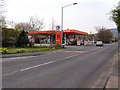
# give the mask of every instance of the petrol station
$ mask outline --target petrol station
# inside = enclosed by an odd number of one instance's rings
[[[29,31],[28,34],[29,35],[35,38],[35,43],[41,44],[42,43],[50,44],[50,40],[52,36],[53,38],[53,44],[60,44],[71,45],[75,45],[75,42],[76,44],[78,40],[80,44],[83,40],[84,41],[88,40],[87,37],[88,37],[88,33],[81,31],[73,29],[68,29],[70,30],[61,30],[63,31],[55,30],[41,31]]]

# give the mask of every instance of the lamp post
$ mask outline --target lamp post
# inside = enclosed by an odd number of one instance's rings
[[[78,3],[73,3],[68,5],[67,5],[63,7],[62,8],[61,22],[61,47],[62,45],[63,34],[62,29],[63,31],[63,8],[73,5],[76,5]],[[66,44],[66,43],[65,42],[65,44]]]

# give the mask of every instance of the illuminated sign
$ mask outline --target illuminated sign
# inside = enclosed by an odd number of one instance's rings
[[[57,44],[61,44],[61,31],[56,31],[55,38],[55,43]]]
[[[60,26],[56,26],[56,30],[60,30]]]

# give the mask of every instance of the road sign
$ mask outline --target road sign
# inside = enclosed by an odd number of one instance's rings
[[[56,26],[56,30],[60,30],[60,26]]]

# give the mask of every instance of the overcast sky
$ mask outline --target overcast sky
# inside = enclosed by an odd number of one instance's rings
[[[87,32],[91,32],[95,33],[96,32],[95,27],[102,26],[106,27],[107,28],[116,28],[116,26],[114,22],[109,19],[110,17],[110,12],[114,7],[118,5],[119,0],[7,0],[6,10],[7,8],[6,16],[8,20],[12,20],[18,23],[19,22],[27,22],[31,16],[40,18],[40,19],[44,18],[44,21],[45,25],[44,30],[48,30],[52,28],[50,28],[50,23],[53,16],[55,20],[57,25],[60,25],[61,23],[61,7],[62,7],[75,2],[75,3],[79,3],[76,5],[74,5],[64,8],[64,24],[63,29],[68,29],[66,28],[73,29],[74,29]]]

